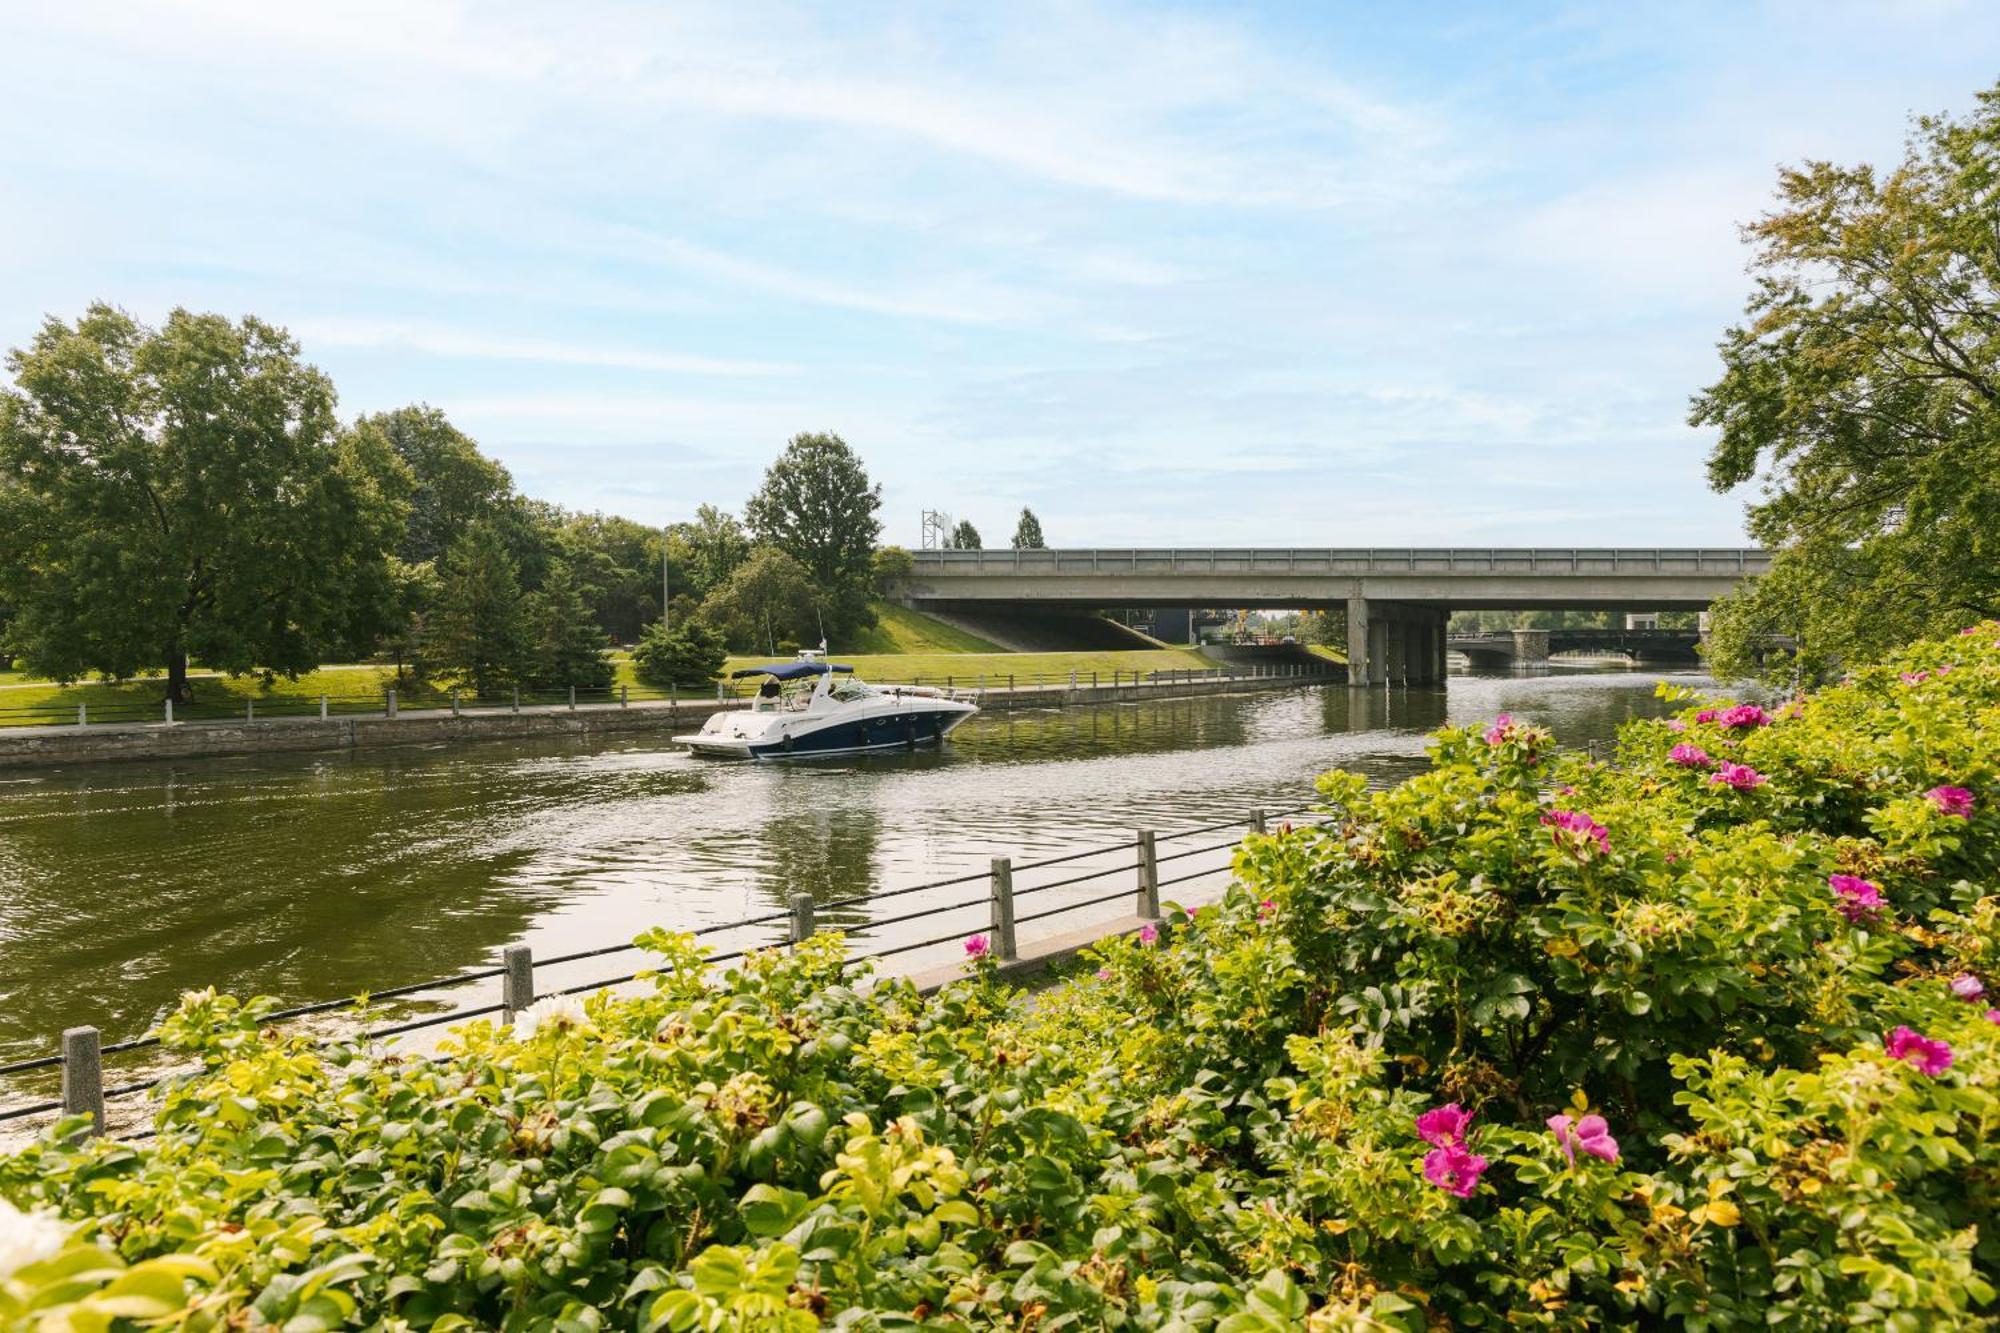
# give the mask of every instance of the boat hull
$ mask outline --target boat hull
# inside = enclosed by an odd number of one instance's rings
[[[828,757],[913,750],[936,746],[958,725],[977,710],[969,707],[962,709],[932,709],[881,714],[852,719],[829,720],[819,725],[807,725],[778,738],[746,737],[702,732],[672,738],[697,754],[709,757],[767,760]]]

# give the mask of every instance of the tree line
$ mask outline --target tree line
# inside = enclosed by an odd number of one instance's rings
[[[738,516],[709,503],[665,531],[613,515],[577,512],[520,494],[507,470],[435,408],[419,405],[342,422],[333,385],[285,331],[261,320],[176,310],[157,328],[102,303],[72,322],[53,317],[6,361],[13,386],[0,394],[0,648],[34,673],[60,681],[162,672],[168,697],[187,699],[191,663],[225,672],[296,676],[329,662],[386,658],[400,676],[488,693],[510,688],[604,687],[614,678],[609,645],[634,642],[641,679],[692,684],[714,679],[728,648],[772,652],[852,635],[875,622],[870,602],[910,568],[907,553],[880,545],[880,489],[838,434],[801,433],[786,445]]]

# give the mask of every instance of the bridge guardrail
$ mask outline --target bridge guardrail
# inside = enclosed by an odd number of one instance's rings
[[[1640,573],[1755,574],[1768,569],[1769,553],[1757,548],[1061,548],[969,550],[924,550],[911,553],[918,573],[1111,573],[1160,572],[1196,574],[1205,572],[1392,573],[1519,573],[1564,574]]]

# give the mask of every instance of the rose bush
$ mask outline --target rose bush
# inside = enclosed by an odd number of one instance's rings
[[[435,1061],[259,1031],[260,1005],[196,993],[162,1030],[203,1068],[166,1088],[154,1143],[81,1139],[72,1123],[0,1163],[0,1189],[25,1240],[0,1250],[0,1318],[24,1326],[337,1327],[681,1330],[958,1327],[1279,1330],[1312,1328],[1993,1326],[2000,1245],[2000,626],[1985,625],[1778,708],[1690,699],[1676,718],[1628,725],[1610,762],[1563,752],[1521,719],[1438,734],[1430,771],[1389,791],[1336,772],[1321,781],[1328,822],[1246,841],[1226,900],[1099,949],[1082,975],[1026,1003],[999,985],[984,940],[969,948],[973,979],[927,999],[900,982],[859,989],[832,936],[710,975],[687,938],[651,934],[660,967],[648,994],[545,1008],[514,1029],[469,1024]]]

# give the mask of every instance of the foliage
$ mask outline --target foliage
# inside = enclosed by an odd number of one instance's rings
[[[1325,823],[1247,839],[1226,899],[1146,936],[1107,941],[1082,977],[1027,1004],[1000,987],[983,952],[970,980],[927,998],[899,981],[857,990],[836,936],[706,969],[691,938],[649,933],[660,967],[643,994],[543,1001],[509,1031],[471,1023],[432,1062],[260,1028],[267,1004],[192,993],[161,1033],[202,1067],[167,1086],[153,1143],[69,1140],[77,1121],[0,1164],[0,1196],[64,1220],[62,1271],[29,1265],[4,1284],[8,1312],[103,1299],[125,1272],[148,1271],[142,1317],[184,1324],[546,1329],[1075,1328],[1301,1330],[1479,1327],[1993,1327],[2000,1241],[2000,1010],[1977,992],[2000,978],[2000,622],[1770,712],[1689,699],[1676,719],[1629,724],[1613,763],[1555,751],[1546,732],[1511,720],[1437,735],[1429,772],[1387,791],[1340,772],[1322,779]],[[1743,787],[1711,780],[1728,763],[1766,779]]]
[[[1043,549],[1047,546],[1039,519],[1030,508],[1023,506],[1011,544],[1014,549]]]
[[[417,405],[361,418],[353,428],[356,435],[375,442],[401,460],[411,479],[405,528],[395,554],[408,565],[437,561],[475,519],[491,516],[513,496],[512,480],[504,467],[483,455],[471,438],[452,426],[441,410],[424,405]]]
[[[426,673],[456,681],[484,697],[521,681],[530,669],[534,642],[517,569],[500,526],[491,520],[477,520],[470,525],[444,556],[436,604],[428,620],[422,660]]]
[[[538,688],[602,690],[611,684],[614,673],[604,634],[584,596],[583,585],[570,561],[560,557],[552,562],[542,588],[528,599],[526,620],[529,640],[527,679]]]
[[[784,551],[772,546],[759,546],[703,604],[701,617],[720,630],[733,648],[774,652],[780,639],[817,643],[821,637],[812,580],[804,566]]]
[[[14,387],[0,395],[0,596],[15,609],[8,639],[33,670],[66,681],[93,672],[116,677],[164,667],[170,697],[185,698],[188,657],[234,674],[260,668],[293,676],[388,628],[394,596],[389,554],[401,535],[409,472],[373,435],[340,431],[330,381],[298,358],[298,345],[281,330],[249,317],[239,323],[176,309],[158,330],[100,303],[73,324],[49,318],[29,347],[7,358]]]
[[[874,595],[878,597],[893,596],[914,572],[914,558],[908,550],[899,546],[891,545],[879,548],[873,553],[871,564],[872,571],[871,584]]]
[[[859,456],[836,434],[810,433],[794,436],[781,456],[768,468],[759,491],[745,505],[745,520],[759,542],[776,546],[802,564],[817,592],[829,632],[836,635],[867,621],[867,590],[872,568],[872,554],[880,532],[880,486],[871,482]]]
[[[955,526],[946,543],[946,549],[975,550],[983,549],[983,539],[974,525],[968,520],[961,520]]]
[[[1786,634],[1798,642],[1799,663],[1773,662],[1770,675],[1821,674],[1837,663],[1870,662],[1919,635],[1949,632],[2000,609],[2000,200],[1994,189],[1994,161],[2000,150],[2000,88],[1994,88],[1965,120],[1919,119],[1900,165],[1883,179],[1870,167],[1811,162],[1780,175],[1779,208],[1746,229],[1759,282],[1743,323],[1729,330],[1721,346],[1724,375],[1695,399],[1692,421],[1722,432],[1709,461],[1709,481],[1721,491],[1764,476],[1766,497],[1749,512],[1753,536],[1776,552],[1772,574],[1717,607],[1711,661],[1723,672],[1752,674],[1768,634]]]
[[[694,522],[676,524],[672,529],[672,572],[676,597],[684,593],[699,604],[726,581],[749,556],[753,544],[738,519],[713,505],[703,504],[697,510]]]
[[[682,618],[669,629],[658,623],[648,627],[633,654],[634,673],[639,682],[657,687],[701,688],[712,684],[720,677],[727,658],[727,649],[721,633],[699,619]]]

